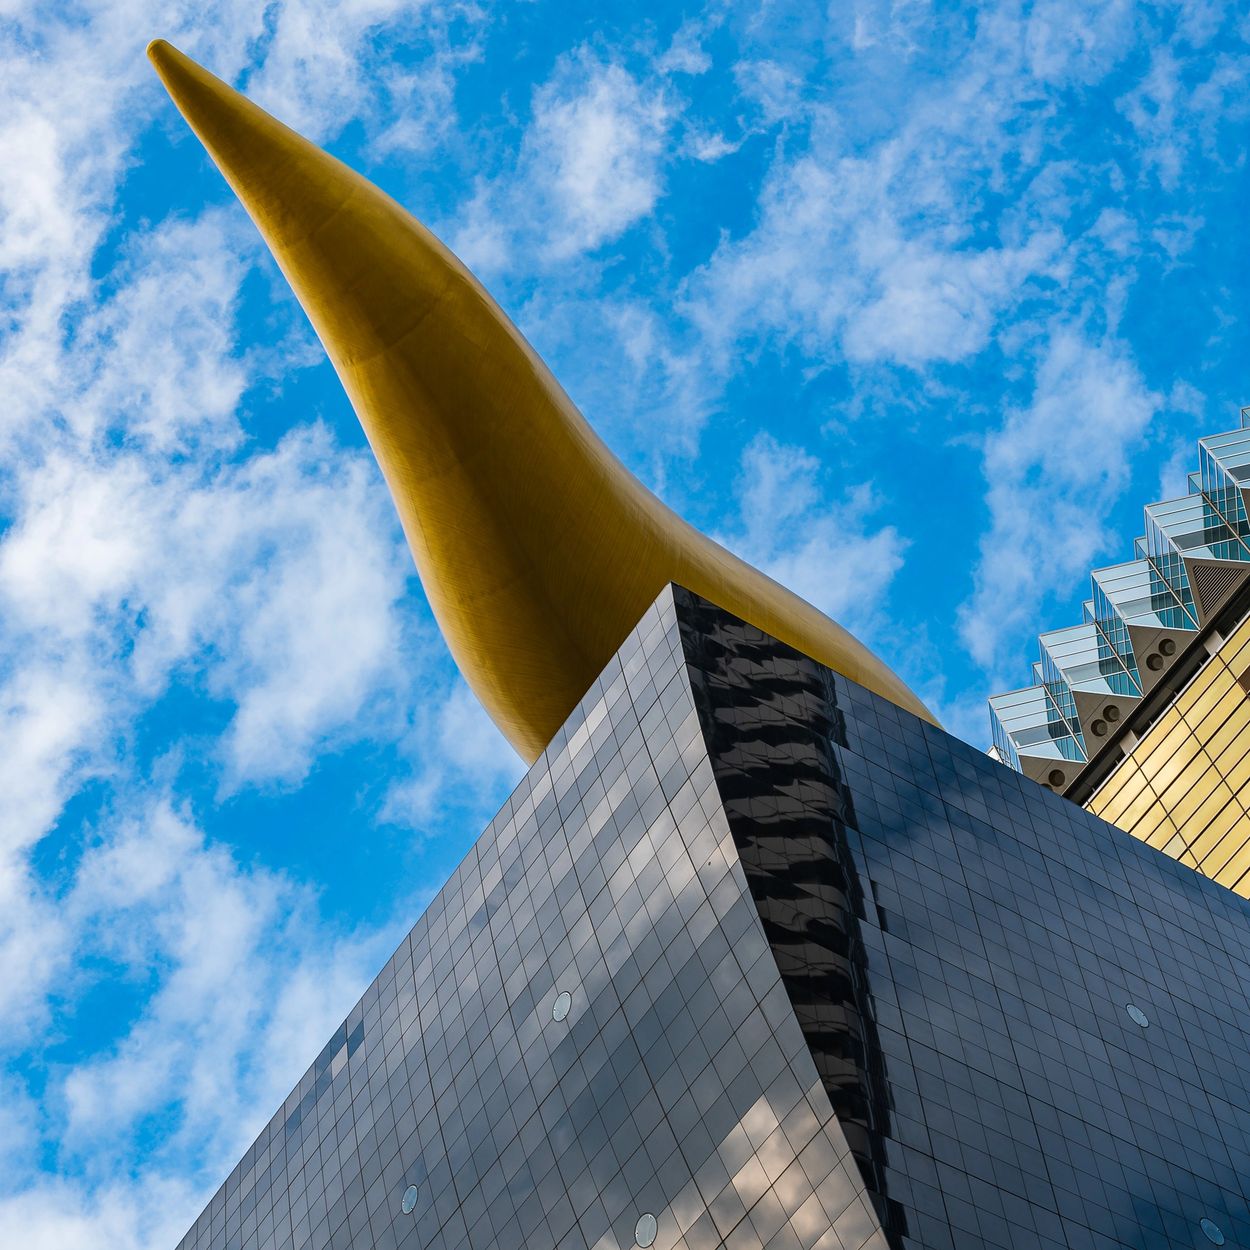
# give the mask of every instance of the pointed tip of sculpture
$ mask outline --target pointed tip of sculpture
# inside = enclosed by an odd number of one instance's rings
[[[155,38],[147,44],[146,54],[169,97],[220,166],[223,162],[219,142],[230,130],[239,133],[254,128],[257,118],[269,116],[181,50],[163,38]],[[268,119],[277,125],[276,119]]]
[[[164,38],[155,38],[148,43],[146,51],[149,60],[172,102],[220,166],[221,161],[218,143],[223,116],[232,112],[235,99],[246,105],[245,99]]]
[[[192,63],[188,57],[173,45],[163,38],[157,38],[151,39],[146,48],[146,55],[162,79],[167,85],[166,76],[170,69],[181,63]]]

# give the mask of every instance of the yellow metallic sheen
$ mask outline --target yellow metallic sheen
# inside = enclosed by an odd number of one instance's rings
[[[1250,701],[1240,680],[1250,668],[1250,617],[1235,629],[1192,681],[1176,697],[1087,802],[1087,809],[1246,897],[1250,897]]]
[[[907,686],[859,641],[816,609],[695,530],[652,495],[608,450],[525,339],[466,267],[425,227],[374,185],[272,117],[164,41],[156,40],[147,51],[170,95],[253,219],[313,324],[352,402],[391,490],[430,603],[460,669],[492,718],[527,762],[536,759],[650,603],[670,581],[683,585],[923,718],[934,719]]]

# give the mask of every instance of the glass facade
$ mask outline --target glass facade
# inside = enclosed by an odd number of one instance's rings
[[[902,710],[683,591],[665,590],[188,1233],[182,1250],[313,1250],[370,1247],[764,1250],[1193,1247],[1216,1231],[1232,1245],[1250,1245],[1250,904]]]
[[[786,993],[740,865],[695,710],[672,596],[668,593],[649,611],[181,1243],[184,1250],[394,1250],[399,1247],[599,1248],[636,1246],[654,1217],[656,1250],[776,1246],[885,1247],[875,1211]],[[411,1185],[419,1192],[411,1212],[402,1210]],[[570,995],[563,1019],[554,1009],[564,992]]]

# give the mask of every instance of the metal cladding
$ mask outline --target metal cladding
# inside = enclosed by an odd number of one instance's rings
[[[1250,897],[1250,701],[1247,697],[1247,673],[1250,668],[1250,616],[1244,616],[1210,655],[1201,642],[1192,660],[1198,670],[1167,701],[1166,706],[1136,738],[1131,749],[1118,756],[1084,803],[1087,809],[1240,894]]]
[[[1250,1244],[1250,903],[685,590],[665,588],[188,1232],[180,1250],[1036,1250]]]
[[[928,721],[934,718],[895,673],[836,623],[684,522],[650,493],[606,448],[529,344],[467,268],[401,206],[363,178],[270,116],[162,40],[148,52],[173,100],[249,212],[309,316],[360,419],[390,488],[432,608],[460,669],[493,719],[527,762],[537,757],[645,609],[670,580],[686,585]]]
[[[1084,604],[1082,623],[1042,634],[1033,685],[989,699],[995,756],[1034,779],[1061,792],[1067,792],[1101,750],[1117,740],[1119,728],[1204,636],[1210,640],[1214,621],[1250,579],[1250,409],[1241,409],[1241,428],[1199,440],[1199,470],[1189,476],[1188,495],[1145,507],[1145,534],[1136,540],[1134,560],[1092,572],[1092,597]]]

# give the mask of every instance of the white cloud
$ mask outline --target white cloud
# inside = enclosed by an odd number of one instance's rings
[[[118,274],[116,294],[79,322],[72,348],[51,356],[46,380],[16,439],[40,452],[22,466],[13,483],[11,527],[0,541],[0,606],[10,663],[0,663],[0,710],[20,732],[22,779],[10,792],[22,799],[19,841],[42,835],[72,784],[111,766],[116,733],[195,656],[213,693],[238,705],[224,747],[235,782],[301,776],[322,736],[354,722],[364,699],[401,666],[400,626],[395,613],[411,565],[398,546],[394,512],[366,453],[347,454],[322,430],[295,432],[274,450],[236,459],[245,438],[237,410],[256,366],[235,356],[233,315],[238,289],[256,252],[235,215],[212,211],[195,223],[172,221],[149,235]],[[287,366],[308,357],[301,337],[287,354]]]
[[[530,177],[534,186],[547,186],[551,207],[561,214],[551,225],[550,249],[557,259],[599,247],[651,212],[661,192],[659,161],[670,112],[661,94],[645,88],[621,66],[579,58],[563,66],[558,74],[535,94],[533,121],[526,141],[533,167]]]
[[[1029,296],[1031,280],[1057,277],[1067,242],[1058,224],[1022,204],[1005,213],[992,235],[977,227],[979,203],[1007,156],[1039,160],[1017,133],[1009,143],[1004,132],[1040,124],[1019,116],[1020,50],[1002,48],[991,22],[959,75],[901,101],[899,122],[873,143],[860,144],[834,108],[795,95],[801,84],[791,84],[782,98],[776,74],[763,74],[760,65],[742,66],[740,73],[760,100],[778,98],[773,111],[807,127],[807,142],[780,148],[761,190],[756,223],[744,236],[726,240],[688,286],[689,311],[723,364],[734,359],[734,344],[754,340],[797,344],[807,356],[827,358],[834,351],[855,362],[886,362],[917,369],[936,363],[966,360],[984,350],[1004,316]]]
[[[203,1191],[179,1178],[144,1177],[142,1189],[129,1180],[119,1180],[109,1185],[85,1187],[79,1179],[49,1177],[38,1184],[0,1197],[0,1244],[32,1250],[154,1250],[175,1246],[190,1224],[184,1216]]]
[[[1005,9],[989,21],[995,28],[996,39],[1014,44],[1022,39],[1027,69],[1041,83],[1061,87],[1099,81],[1133,46],[1137,33],[1137,7],[1129,0],[1113,0],[1092,6],[1074,3],[1070,0],[1044,0],[1031,7],[1021,31],[1018,13]]]
[[[20,519],[0,545],[0,604],[17,657],[0,705],[24,727],[28,785],[44,796],[57,790],[50,777],[67,772],[76,755],[107,748],[108,735],[164,691],[181,666],[193,659],[211,693],[237,705],[223,748],[234,780],[299,779],[328,734],[377,732],[381,727],[356,720],[365,699],[390,684],[401,685],[403,647],[397,605],[405,590],[410,558],[399,547],[392,510],[370,461],[362,454],[347,455],[321,430],[293,432],[273,451],[220,469],[205,480],[178,470],[158,472],[136,455],[121,455],[104,464],[57,455],[27,477]]]
[[[515,750],[505,740],[462,679],[455,680],[447,690],[428,690],[426,700],[416,710],[404,752],[414,763],[414,773],[390,786],[380,818],[419,832],[451,806],[459,810],[470,829],[490,817],[491,796],[516,785],[526,770]]]
[[[1149,502],[1171,500],[1187,495],[1189,491],[1188,475],[1195,467],[1197,454],[1194,443],[1193,430],[1206,431],[1215,429],[1220,417],[1214,412],[1208,412],[1209,406],[1207,396],[1190,383],[1180,379],[1173,385],[1167,397],[1167,408],[1189,419],[1184,422],[1183,431],[1166,442],[1158,474],[1158,483],[1149,497]]]
[[[58,415],[72,425],[74,434],[90,443],[114,433],[153,456],[168,456],[201,445],[230,449],[243,438],[238,409],[256,364],[235,356],[235,310],[241,282],[259,258],[259,242],[250,226],[235,209],[208,211],[195,221],[171,220],[134,241],[131,253],[110,277],[117,294],[80,320],[75,330],[79,346],[63,360],[54,394]]]
[[[76,933],[76,959],[95,971],[74,971],[65,981],[81,993],[109,977],[158,985],[113,1042],[84,1063],[49,1070],[38,1129],[55,1148],[61,1180],[37,1174],[30,1114],[13,1121],[25,1131],[28,1153],[16,1161],[0,1203],[0,1244],[131,1248],[176,1244],[218,1182],[314,1057],[321,1041],[344,1015],[395,937],[389,931],[354,934],[333,930],[318,916],[315,895],[275,872],[241,866],[225,849],[209,845],[184,813],[156,794],[136,803],[135,813],[104,832],[98,845],[83,858],[61,908]],[[153,1145],[142,1130],[145,1120],[160,1114],[178,1126]]]
[[[673,113],[660,84],[640,81],[620,64],[597,59],[585,49],[561,59],[551,77],[534,92],[531,115],[516,166],[494,182],[482,183],[452,235],[454,250],[471,264],[487,269],[505,267],[517,247],[535,248],[545,262],[564,262],[598,250],[650,214],[662,193],[664,144]]]
[[[1074,315],[1087,297],[1122,304],[1124,290],[1098,291],[1117,282],[1115,260],[1145,238],[1171,257],[1192,244],[1195,220],[1139,223],[1111,205],[1091,230],[1079,214],[1091,182],[1119,184],[1135,155],[1098,148],[1083,156],[1054,118],[1064,92],[1087,91],[1139,51],[1144,25],[1154,20],[1122,0],[1091,8],[1050,0],[1027,11],[981,11],[964,27],[920,27],[910,6],[863,4],[829,12],[829,31],[855,48],[850,78],[886,94],[881,100],[829,91],[798,59],[744,55],[736,68],[740,96],[783,129],[749,230],[724,238],[708,263],[685,286],[686,305],[722,375],[737,369],[745,345],[797,346],[808,359],[894,365],[918,371],[971,360],[984,352],[1024,306]],[[1232,97],[1244,73],[1226,56],[1193,86],[1183,86],[1189,49],[1156,48],[1149,74],[1119,105],[1140,132],[1144,161],[1174,186],[1188,152],[1218,150],[1217,125],[1244,104]],[[914,73],[913,55],[932,56],[945,38],[949,74]],[[899,66],[896,73],[868,74],[886,55]]]
[[[360,73],[362,44],[380,27],[395,24],[416,26],[426,4],[401,4],[394,0],[304,0],[275,7],[263,40],[263,64],[247,81],[248,95],[300,132],[319,139],[341,127],[342,119],[368,114],[372,103],[370,81]]]
[[[363,119],[372,129],[381,113],[391,118],[377,130],[375,151],[422,150],[456,122],[454,91],[457,72],[479,55],[477,42],[487,7],[472,0],[435,4],[425,0],[288,0],[264,8],[265,30],[258,40],[261,67],[247,79],[247,94],[294,128],[320,141],[338,132],[348,119]],[[426,53],[416,70],[400,70],[392,64],[374,65],[374,46],[384,34],[392,51],[397,45],[416,44]]]
[[[656,69],[665,74],[678,73],[695,76],[703,75],[712,67],[712,60],[704,46],[704,40],[720,23],[719,15],[713,15],[684,21],[672,38],[668,48],[656,61]]]
[[[803,100],[803,80],[800,72],[773,59],[743,59],[734,67],[734,76],[738,88],[744,98],[759,111],[762,124],[766,127],[783,121],[802,121],[805,111]]]
[[[810,155],[776,165],[761,198],[761,221],[745,239],[724,243],[690,288],[690,312],[719,356],[725,358],[738,338],[759,336],[798,342],[806,355],[819,356],[838,346],[849,359],[862,362],[887,361],[916,368],[932,363],[966,359],[985,348],[1000,316],[1021,298],[1030,276],[1045,274],[1055,265],[1062,238],[1053,231],[1039,231],[1016,243],[979,248],[959,245],[960,227],[944,225],[940,213],[923,226],[903,222],[915,206],[895,198],[895,188],[910,175],[908,150],[889,145],[871,159],[845,156],[827,162]]]
[[[460,70],[480,58],[480,48],[476,42],[453,43],[445,35],[439,39],[437,50],[416,69],[392,67],[380,74],[390,101],[393,117],[374,136],[369,146],[371,156],[382,159],[393,153],[424,153],[436,148],[439,141],[455,131],[458,118],[455,94]]]
[[[893,578],[902,564],[905,544],[894,526],[873,526],[871,519],[877,506],[870,486],[857,487],[832,505],[821,477],[821,461],[800,448],[782,444],[768,433],[758,434],[743,452],[739,487],[741,525],[721,539],[731,549],[850,629],[869,632]]]
[[[1250,115],[1250,105],[1244,88],[1250,57],[1223,55],[1215,59],[1209,74],[1194,83],[1186,49],[1167,45],[1154,49],[1148,73],[1116,103],[1134,130],[1140,142],[1139,158],[1143,174],[1152,174],[1166,191],[1176,191],[1188,176],[1191,193],[1195,155],[1204,157],[1201,169],[1233,165],[1241,160],[1241,146],[1236,136],[1228,153],[1221,153],[1220,128],[1235,127]]]
[[[634,440],[653,456],[652,475],[658,490],[665,487],[666,455],[676,449],[689,455],[696,451],[698,433],[717,394],[715,384],[708,376],[702,352],[681,343],[666,320],[641,300],[599,301],[599,313],[612,342],[607,348],[619,361],[611,379],[591,376],[587,384],[601,388],[591,392],[598,408],[623,413],[626,426],[620,437]]]
[[[23,847],[4,846],[0,860],[0,1014],[5,1024],[0,1039],[0,1052],[29,1044],[47,1024],[49,1016],[47,996],[54,977],[71,953],[74,936],[73,928],[61,911],[55,898],[48,896],[22,853]],[[14,814],[19,818],[27,814],[19,805]]]
[[[701,162],[713,163],[741,149],[744,138],[730,139],[720,132],[704,132],[696,126],[690,126],[687,131],[682,150]]]
[[[1023,636],[1039,631],[1039,610],[1050,594],[1075,588],[1111,545],[1104,519],[1129,480],[1130,457],[1141,445],[1164,400],[1146,386],[1132,358],[1118,342],[1090,340],[1077,326],[1055,326],[1042,350],[1032,401],[1026,408],[1009,411],[1002,427],[987,436],[983,448],[990,526],[981,543],[973,596],[960,612],[960,633],[977,663],[1009,684],[1023,667],[1010,647]]]
[[[180,1104],[181,1128],[165,1149],[183,1152],[206,1140],[219,1162],[229,1162],[251,1139],[349,1007],[376,961],[385,955],[376,937],[363,943],[325,929],[317,915],[314,897],[278,875],[260,868],[243,869],[224,848],[208,846],[186,816],[158,797],[84,858],[66,906],[99,959],[115,959],[134,971],[161,967],[160,987],[111,1053],[73,1068],[64,1079],[65,1143],[79,1151],[104,1135],[131,1141],[138,1120],[172,1101]],[[227,1102],[236,1114],[223,1115]],[[294,1040],[294,1053],[282,1048]]]
[[[485,773],[498,772],[519,781],[522,770],[519,759],[496,729],[479,702],[462,682],[458,682],[439,712],[439,730],[445,759],[468,774],[478,769]]]
[[[362,454],[347,456],[320,430],[289,435],[272,455],[254,458],[219,486],[193,499],[174,523],[187,561],[202,553],[199,585],[174,584],[160,606],[214,655],[204,666],[209,687],[238,705],[224,744],[234,780],[301,779],[317,751],[327,749],[332,740],[385,733],[385,721],[360,719],[361,709],[372,694],[406,691],[404,626],[397,613],[412,561],[400,542],[392,506],[371,460]],[[198,624],[188,619],[187,600],[193,595],[204,615]],[[149,626],[160,640],[160,623]]]

